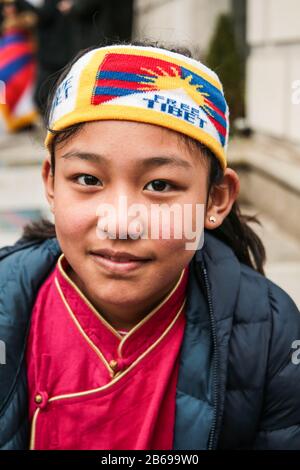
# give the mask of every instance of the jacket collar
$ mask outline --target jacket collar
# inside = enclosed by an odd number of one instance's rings
[[[204,244],[201,250],[197,251],[191,263],[187,298],[186,315],[187,323],[181,352],[176,404],[176,414],[174,448],[178,450],[216,448],[222,418],[227,377],[228,347],[234,310],[238,295],[240,280],[240,264],[230,248],[207,232],[205,232]]]
[[[188,300],[186,311],[187,325],[180,360],[180,373],[178,381],[177,412],[175,435],[175,448],[206,448],[207,436],[213,432],[216,440],[219,431],[223,409],[227,374],[228,352],[228,343],[232,326],[232,318],[239,291],[240,275],[240,264],[230,248],[205,231],[204,245],[201,250],[197,251],[191,263]],[[31,311],[39,288],[54,267],[61,252],[57,239],[53,238],[45,241],[24,242],[20,240],[16,245],[0,250],[0,339],[5,342],[9,360],[5,366],[0,366],[0,420],[14,393],[24,358]],[[190,432],[186,427],[185,402],[187,396],[194,397],[198,400],[198,407],[205,402],[207,406],[201,423],[197,423],[197,428],[190,427]],[[199,376],[191,381],[189,376],[195,369]],[[204,425],[203,432],[198,440],[199,424]],[[213,357],[213,362],[208,364],[209,357]],[[213,355],[209,354],[213,343]],[[205,283],[205,272],[207,272],[207,280]],[[191,354],[191,345],[195,346]],[[180,425],[184,425],[184,433]],[[216,332],[212,336],[212,329]]]
[[[17,383],[24,357],[31,313],[36,296],[40,287],[54,266],[60,251],[57,241],[53,239],[48,239],[42,243],[35,241],[29,242],[21,240],[12,247],[6,247],[0,250],[0,339],[4,341],[6,352],[6,364],[0,366],[0,417],[9,403]]]

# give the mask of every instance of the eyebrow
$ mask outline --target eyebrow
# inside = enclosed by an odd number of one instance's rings
[[[187,160],[184,160],[177,156],[172,155],[170,156],[159,156],[151,157],[144,159],[138,161],[138,165],[143,169],[148,169],[166,166],[180,167],[187,170],[194,168]],[[102,155],[94,153],[83,152],[75,151],[69,151],[60,158],[66,159],[77,158],[82,160],[94,162],[94,163],[110,165],[111,161],[107,158]]]
[[[109,163],[109,160],[107,159],[103,156],[99,154],[83,152],[75,151],[70,151],[60,157],[67,160],[73,158],[77,158],[82,160],[91,161],[97,163]]]

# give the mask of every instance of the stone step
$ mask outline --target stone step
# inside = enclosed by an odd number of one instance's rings
[[[238,172],[241,182],[241,187],[240,198],[241,202],[249,203],[270,216],[288,233],[300,239],[300,154],[299,149],[293,147],[285,143],[281,143],[272,139],[254,137],[249,139],[241,138],[237,138],[232,140],[229,145],[229,165]]]
[[[266,276],[283,289],[290,295],[300,309],[300,292],[299,288],[300,282],[300,247],[299,240],[284,230],[284,228],[277,224],[272,217],[253,206],[242,204],[241,207],[242,214],[252,215],[256,215],[261,225],[250,223],[250,225],[261,239],[265,247],[266,253],[266,261],[265,270]]]
[[[37,127],[33,130],[29,131],[24,131],[13,134],[4,135],[0,135],[0,173],[1,171],[1,167],[11,167],[39,165],[44,159],[46,152],[43,143],[44,132],[41,127]]]

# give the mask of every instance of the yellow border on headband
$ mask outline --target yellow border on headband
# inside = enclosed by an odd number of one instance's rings
[[[188,64],[183,60],[176,59],[160,53],[148,51],[146,51],[139,49],[138,49],[122,47],[118,48],[99,49],[92,55],[88,64],[83,69],[79,80],[78,93],[74,110],[85,107],[93,107],[97,105],[91,105],[91,99],[95,84],[96,77],[100,64],[102,64],[107,54],[116,53],[120,53],[147,57],[161,59],[175,64],[179,66],[186,67],[188,66],[191,71],[199,75],[222,92],[222,88],[221,84],[215,81],[204,72]],[[105,106],[100,104],[98,107]],[[171,76],[169,80],[173,80]],[[109,104],[105,104],[106,107]]]
[[[96,105],[91,105],[91,99],[95,84],[95,78],[100,65],[107,54],[114,53],[121,53],[161,59],[166,60],[180,66],[187,67],[192,71],[201,76],[210,83],[215,86],[221,91],[222,89],[221,85],[199,69],[182,60],[168,56],[164,54],[138,48],[124,47],[116,48],[103,48],[96,50],[82,71],[79,79],[78,92],[75,105],[75,109],[56,121],[52,130],[61,130],[75,124],[80,123],[101,120],[125,120],[152,124],[161,126],[184,134],[206,145],[216,156],[219,160],[223,170],[227,167],[227,161],[224,149],[212,136],[201,129],[170,115],[167,116],[156,110],[138,108],[138,107],[123,105],[115,105],[107,103]],[[54,135],[48,132],[44,143],[48,147]]]
[[[169,115],[166,117],[163,113],[148,109],[118,105],[105,105],[105,106],[79,110],[64,117],[56,123],[55,130],[61,130],[75,124],[83,122],[90,122],[100,120],[115,120],[132,121],[157,125],[182,133],[206,145],[216,156],[219,160],[224,170],[227,166],[225,153],[222,146],[209,134],[203,130]],[[52,139],[47,134],[46,145],[48,146]]]

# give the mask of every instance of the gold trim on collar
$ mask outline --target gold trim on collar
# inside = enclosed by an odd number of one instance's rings
[[[63,268],[61,263],[63,258],[65,258],[65,257],[64,253],[62,253],[58,260],[58,267],[60,272],[64,278],[76,291],[81,298],[87,305],[92,311],[99,320],[103,323],[105,327],[109,329],[117,338],[121,340],[122,336],[118,333],[118,331],[114,329],[96,309],[83,293],[81,291],[78,287],[72,280],[65,272]]]
[[[171,291],[161,302],[158,306],[157,306],[149,313],[137,324],[130,330],[129,331],[126,336],[122,337],[120,344],[119,344],[117,352],[119,357],[122,358],[122,348],[127,340],[151,318],[169,299],[177,289],[180,284],[184,274],[185,269],[183,269],[179,278],[179,279],[174,287]]]
[[[39,412],[40,412],[40,408],[37,408],[33,416],[33,418],[31,428],[30,445],[29,450],[34,450],[35,444],[36,428],[36,424]]]
[[[127,333],[125,337],[119,334],[117,330],[112,327],[105,319],[96,309],[92,304],[65,272],[62,266],[62,259],[66,257],[63,252],[58,259],[58,267],[60,272],[66,281],[74,288],[81,298],[87,305],[101,322],[121,341],[118,347],[118,354],[122,359],[122,349],[126,341],[131,336],[149,320],[169,299],[173,294],[176,290],[180,284],[184,274],[185,268],[181,272],[179,279],[174,287],[171,291],[161,302],[158,306],[157,306],[150,312],[138,323]]]
[[[55,279],[55,284],[59,293],[60,296],[63,302],[73,321],[81,334],[90,346],[101,360],[109,371],[110,375],[113,371],[103,354],[100,350],[91,340],[85,332],[82,327],[80,323],[77,319],[67,301],[63,293],[58,280],[56,276]]]
[[[125,370],[114,377],[112,381],[105,385],[98,388],[76,393],[66,394],[61,395],[53,397],[48,400],[48,403],[64,399],[74,398],[84,396],[90,395],[104,390],[109,388],[112,386],[127,374],[146,356],[160,343],[171,329],[178,319],[184,307],[186,302],[186,297],[176,315],[170,324],[160,337],[139,357]]]

